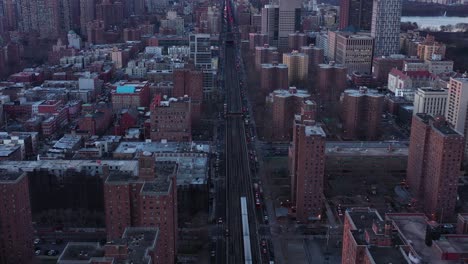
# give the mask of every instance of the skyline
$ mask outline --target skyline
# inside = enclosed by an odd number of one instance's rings
[[[468,9],[467,1],[342,0],[338,1],[240,0],[213,1],[97,0],[0,0],[0,264],[136,263],[263,264],[286,263],[362,264],[457,263],[467,261],[468,225],[468,129],[468,92],[467,21],[427,31],[424,25],[405,21],[402,15],[420,15],[424,10],[433,19],[441,11],[450,18]]]

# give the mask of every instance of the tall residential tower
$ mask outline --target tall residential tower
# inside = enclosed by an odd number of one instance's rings
[[[375,38],[374,57],[386,56],[400,53],[400,25],[402,6],[402,0],[373,0],[373,6],[372,17],[371,36]]]

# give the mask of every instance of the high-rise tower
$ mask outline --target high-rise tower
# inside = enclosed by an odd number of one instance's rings
[[[400,25],[402,6],[402,0],[374,0],[373,3],[371,35],[375,40],[374,57],[386,56],[400,53]]]

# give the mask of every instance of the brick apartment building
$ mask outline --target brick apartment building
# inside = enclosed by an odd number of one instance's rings
[[[83,105],[83,109],[82,110],[83,116],[79,118],[78,122],[78,126],[77,130],[81,132],[85,132],[91,135],[100,135],[105,133],[113,121],[112,108],[108,105],[102,102],[96,104],[87,104]]]
[[[173,84],[174,86],[172,96],[178,98],[187,95],[190,97],[192,105],[191,116],[192,114],[192,124],[196,124],[201,119],[201,115],[203,99],[203,72],[195,70],[185,69],[176,69],[173,71],[174,79]]]
[[[367,244],[365,240],[367,233],[365,232],[372,232],[372,227],[373,223],[383,221],[377,210],[369,208],[351,208],[353,209],[346,210],[344,220],[342,254],[342,264],[354,264],[365,263],[369,258],[366,253],[367,248]]]
[[[289,85],[288,76],[288,69],[287,65],[274,63],[275,64],[262,64],[260,71],[260,91],[262,95],[266,95],[271,92],[275,90],[284,89],[288,89]]]
[[[384,100],[384,96],[376,91],[367,89],[363,87],[358,90],[353,90],[349,89],[344,91],[342,103],[342,116],[344,133],[343,134],[343,138],[356,140],[357,139],[374,140],[378,139],[380,123],[383,110]]]
[[[468,259],[466,246],[468,239],[465,227],[468,219],[466,214],[459,214],[457,225],[438,223],[427,218],[423,213],[387,213],[383,219],[376,210],[371,208],[352,208],[345,211],[342,254],[342,264],[402,263],[439,263],[443,264],[456,263],[465,263]]]
[[[406,58],[402,55],[391,55],[393,56],[385,57],[378,57],[373,59],[373,73],[372,71],[373,76],[379,84],[386,84],[388,81],[388,75],[393,68],[402,69],[403,67],[404,58]]]
[[[316,73],[318,65],[323,64],[324,60],[324,50],[315,46],[312,44],[308,45],[310,46],[304,46],[300,47],[300,52],[307,55],[309,59],[309,64],[308,66],[309,74],[313,73],[314,74]],[[315,78],[315,75],[312,76]]]
[[[303,90],[299,90],[294,87],[290,87],[289,90],[275,90],[267,97],[266,102],[267,108],[271,117],[272,125],[271,129],[272,133],[271,138],[273,140],[279,140],[290,141],[292,138],[292,131],[294,118],[295,114],[301,113],[301,109],[304,108],[312,113],[312,120],[315,120],[316,105],[310,98],[310,94]]]
[[[150,96],[149,82],[121,82],[117,83],[111,93],[112,103],[113,109],[115,113],[125,108],[129,108],[148,107],[151,100],[149,96]]]
[[[62,128],[63,126],[67,124],[69,120],[69,115],[68,106],[65,106],[61,100],[47,100],[38,105],[38,115],[42,116],[46,119],[42,121],[41,126],[42,134],[45,136],[50,136],[56,133],[58,129]]]
[[[151,117],[151,140],[155,141],[159,141],[164,139],[170,141],[191,141],[191,100],[189,97],[173,98],[162,97],[161,95],[156,95],[150,107]]]
[[[162,253],[162,247],[160,247],[160,229],[152,227],[127,227],[124,232],[121,238],[109,242],[102,246],[97,242],[69,242],[60,256],[57,263],[59,264],[80,263],[88,263],[111,264],[122,262],[125,263],[136,263],[159,264]]]
[[[279,55],[276,47],[271,47],[267,44],[266,44],[262,46],[255,47],[255,69],[260,70],[262,64],[266,64],[277,63],[279,62]]]
[[[29,181],[26,172],[14,172],[0,171],[0,234],[0,264],[21,263],[31,263],[33,252],[33,232],[31,210],[29,192]]]
[[[118,135],[123,136],[129,128],[135,127],[138,125],[139,113],[136,109],[122,109],[121,112],[116,115],[116,117],[114,121],[114,135]]]
[[[291,195],[292,203],[295,207],[297,220],[305,223],[309,221],[320,220],[323,206],[323,194],[325,162],[325,143],[326,135],[322,128],[303,113],[295,120],[292,145],[289,151],[289,170],[291,177]]]
[[[261,47],[268,43],[268,35],[260,33],[249,33],[249,47],[251,51],[255,51],[255,47]]]
[[[104,185],[104,197],[106,212],[106,228],[108,241],[119,239],[124,233],[126,227],[158,227],[160,232],[160,238],[158,242],[158,247],[161,251],[159,258],[158,263],[174,263],[177,248],[176,244],[177,240],[177,188],[175,180],[177,171],[177,166],[176,162],[156,162],[154,155],[149,152],[142,152],[139,157],[138,164],[139,169],[137,177],[128,172],[116,171],[109,171]]]
[[[415,114],[412,121],[407,170],[407,182],[413,195],[417,200],[417,204],[421,206],[428,217],[433,220],[448,220],[453,219],[457,197],[457,190],[458,180],[461,174],[461,167],[464,150],[464,136],[449,127],[444,118],[439,116],[435,118],[426,114]]]
[[[347,71],[346,67],[331,62],[328,64],[319,64],[317,71],[317,83],[315,89],[318,94],[319,100],[323,102],[338,102],[340,97],[342,93],[347,87]]]
[[[298,50],[302,47],[307,45],[307,35],[305,34],[296,32],[288,35],[288,47],[289,51]]]

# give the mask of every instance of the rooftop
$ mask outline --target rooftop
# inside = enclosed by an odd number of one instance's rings
[[[162,156],[156,157],[156,161],[168,161],[177,162],[178,166],[177,171],[177,185],[202,184],[207,184],[208,168],[208,158],[206,154],[202,153],[179,153],[175,155],[166,156]]]
[[[177,168],[177,163],[174,161],[156,161],[155,165],[156,169],[156,174],[158,178],[167,178],[168,176],[175,175]]]
[[[169,107],[171,103],[180,102],[190,102],[190,97],[186,96],[186,97],[175,98],[173,97],[161,100],[159,106],[168,107]]]
[[[381,141],[379,142],[326,142],[326,149],[325,151],[327,156],[345,156],[352,155],[375,156],[408,156],[408,142],[392,141]]]
[[[9,145],[1,144],[0,145],[0,157],[8,157],[18,150],[18,149],[22,147],[19,145],[13,145],[7,144]]]
[[[263,45],[265,46],[256,46],[255,49],[258,50],[265,50],[276,51],[277,49],[277,47],[270,46],[267,44]]]
[[[142,192],[150,195],[153,194],[167,193],[170,189],[171,183],[168,176],[176,175],[177,170],[177,166],[176,162],[168,161],[156,161],[155,166],[155,180],[141,180],[138,176],[127,171],[120,171],[118,170],[110,171],[106,182],[112,184],[125,184],[131,182],[144,182]]]
[[[174,153],[181,152],[185,153],[190,152],[199,152],[208,153],[210,152],[210,148],[209,144],[202,143],[188,142],[122,142],[117,148],[114,152],[114,154],[135,154],[141,151],[146,151],[154,153]]]
[[[326,137],[326,134],[320,125],[306,125],[305,128],[305,132],[306,136],[312,136],[316,135],[324,137]]]
[[[154,249],[156,246],[159,234],[159,230],[156,228],[147,228],[127,227],[124,233],[122,238],[123,242],[127,245],[129,249],[128,258],[124,261],[117,261],[116,264],[121,263],[148,263],[149,258],[148,253],[148,249]]]
[[[13,172],[12,171],[0,170],[0,183],[14,183],[18,181],[25,173],[21,171]]]
[[[297,89],[294,87],[289,88],[291,89],[279,89],[272,92],[272,94],[276,97],[281,97],[285,98],[286,97],[290,97],[294,96],[296,97],[307,98],[311,96],[306,90]]]
[[[74,135],[68,134],[70,135],[65,135],[61,138],[54,144],[53,148],[58,149],[71,149],[81,142],[82,138],[82,136],[80,135]]]
[[[281,64],[275,63],[272,64],[268,63],[266,64],[261,64],[261,67],[264,68],[283,68],[287,69],[289,67],[285,64]]]
[[[44,170],[51,171],[55,173],[60,173],[60,171],[65,171],[69,169],[74,169],[78,171],[86,171],[92,173],[101,173],[103,165],[108,165],[110,171],[123,171],[129,172],[136,176],[137,173],[138,165],[136,160],[37,160],[33,161],[2,161],[0,164],[0,170],[17,171],[15,172],[22,171],[31,172],[35,170]]]
[[[463,136],[457,132],[450,127],[443,117],[442,118],[438,117],[433,117],[430,115],[422,113],[415,114],[420,120],[426,124],[430,125],[436,130],[440,132],[445,135],[452,135]]]
[[[435,79],[433,78],[437,77],[430,72],[426,70],[412,71],[402,71],[395,68],[393,68],[390,73],[391,75],[399,77],[400,79],[419,78],[430,78]]]
[[[352,221],[353,229],[359,230],[363,230],[371,227],[374,221],[382,221],[382,219],[377,210],[369,208],[352,208],[346,210],[346,214],[347,216],[348,214]]]
[[[283,53],[283,59],[284,57],[284,56],[289,57],[304,57],[309,56],[304,53],[301,53],[298,51],[295,50],[290,53]]]
[[[318,64],[318,67],[322,69],[328,69],[332,68],[341,69],[346,69],[346,66],[345,66],[341,64],[337,64],[333,62],[331,62],[327,64]]]
[[[127,171],[109,171],[109,176],[108,174],[107,182],[116,183],[125,183],[131,180],[138,180],[138,176],[134,175],[131,173]]]
[[[135,93],[135,91],[136,87],[131,85],[126,85],[122,86],[117,86],[116,91],[116,93],[120,94],[127,93]]]
[[[412,247],[422,260],[423,263],[448,263],[448,262],[440,260],[440,256],[433,248],[429,247],[425,244],[426,229],[428,222],[427,217],[423,214],[387,214],[386,216],[389,220],[393,221],[394,225],[398,230],[404,241],[409,241]]]
[[[467,84],[468,82],[468,77],[463,77],[461,78],[452,78],[455,80],[459,82]]]
[[[466,235],[445,235],[447,236],[442,236],[439,240],[435,241],[434,240],[434,244],[443,252],[448,253],[459,253],[468,254],[468,236]]]
[[[155,195],[162,194],[164,195],[170,192],[171,185],[171,181],[169,181],[161,179],[157,179],[157,180],[149,182],[145,182],[143,186],[142,193],[146,195]]]
[[[349,96],[356,97],[370,96],[368,97],[384,97],[384,95],[373,89],[369,89],[365,88],[366,89],[348,89],[343,92]]]
[[[383,264],[408,264],[408,263],[407,259],[403,256],[404,252],[399,248],[401,247],[369,247],[368,250],[374,261],[374,263]]]
[[[150,257],[148,254],[149,250],[155,249],[160,231],[156,228],[127,227],[124,232],[122,238],[111,241],[106,244],[106,246],[119,246],[128,247],[127,256],[123,259],[115,259],[109,256],[105,257],[105,248],[98,243],[88,242],[72,242],[68,243],[61,256],[59,257],[58,264],[64,264],[95,263],[92,261],[100,262],[98,261],[107,260],[115,264],[134,263],[149,263]]]
[[[100,258],[104,257],[104,249],[100,246],[98,242],[71,242],[67,244],[67,245],[58,260],[58,264],[66,264],[71,263],[69,264],[89,263],[92,258]]]
[[[130,94],[135,93],[141,91],[141,89],[147,85],[148,85],[148,82],[146,81],[142,82],[136,81],[127,81],[124,80],[117,82],[113,85],[116,87],[115,93],[122,94],[128,93]]]
[[[353,39],[373,39],[373,38],[370,33],[357,33],[345,31],[344,31],[337,32],[337,35],[343,37]]]
[[[437,89],[429,87],[424,87],[422,88],[418,88],[417,92],[421,92],[428,93],[428,92],[433,93],[442,93],[446,94],[449,92],[445,89]]]

